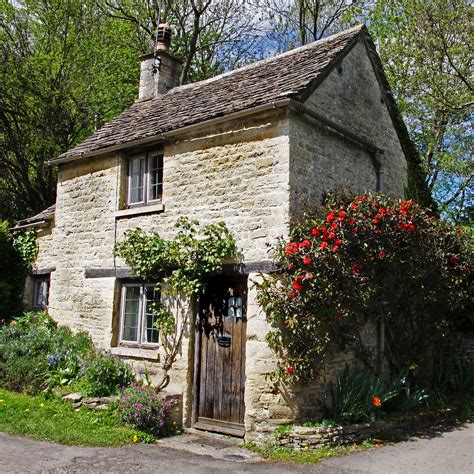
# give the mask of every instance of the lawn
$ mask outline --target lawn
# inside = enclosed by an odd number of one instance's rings
[[[118,446],[135,442],[151,442],[152,438],[143,432],[125,427],[110,409],[106,411],[93,410],[86,408],[74,409],[71,404],[62,401],[56,398],[47,398],[43,396],[29,396],[8,391],[0,387],[0,431],[7,432],[11,434],[24,435],[37,439],[48,440],[68,445],[101,446]]]

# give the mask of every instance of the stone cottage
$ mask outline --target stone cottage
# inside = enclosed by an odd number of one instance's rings
[[[405,131],[396,125],[396,107],[375,48],[364,26],[359,26],[302,47],[207,80],[182,86],[178,84],[180,61],[169,54],[169,28],[162,24],[155,52],[141,58],[139,99],[127,110],[84,141],[49,163],[58,167],[57,205],[19,224],[38,229],[39,254],[28,285],[27,298],[34,308],[46,306],[54,319],[77,330],[87,331],[99,346],[139,366],[144,365],[159,379],[161,350],[147,306],[157,296],[148,282],[135,279],[131,270],[113,255],[113,249],[126,230],[138,227],[171,238],[176,220],[183,215],[205,224],[224,221],[235,238],[243,259],[239,265],[225,265],[222,273],[208,289],[226,303],[219,316],[225,320],[226,334],[214,336],[205,330],[201,312],[189,301],[192,320],[172,372],[168,390],[181,395],[183,425],[257,439],[279,424],[314,413],[314,393],[305,388],[277,392],[265,375],[274,368],[275,358],[264,339],[269,327],[257,302],[252,280],[272,268],[267,247],[279,236],[286,236],[303,200],[310,204],[320,203],[325,191],[341,186],[352,191],[379,191],[402,196],[406,182]]]

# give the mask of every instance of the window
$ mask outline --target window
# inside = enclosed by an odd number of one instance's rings
[[[33,277],[33,303],[32,305],[34,310],[42,309],[46,309],[48,305],[49,296],[50,276],[48,275],[39,277],[37,276]]]
[[[129,159],[128,178],[128,197],[127,202],[129,206],[144,205],[149,203],[160,202],[162,197],[163,185],[163,154],[154,152],[133,157]]]
[[[153,284],[138,284],[124,284],[122,288],[122,293],[120,319],[120,343],[126,345],[149,345],[158,343],[158,331],[154,324],[156,319],[153,314],[152,309],[152,303],[160,301],[160,294]]]

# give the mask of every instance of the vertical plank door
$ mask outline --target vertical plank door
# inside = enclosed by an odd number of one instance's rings
[[[201,347],[199,361],[199,385],[195,392],[199,398],[197,420],[193,427],[238,436],[244,436],[244,417],[245,407],[244,403],[246,328],[247,278],[236,278],[220,277],[209,284],[206,292],[201,299],[200,311],[201,329]]]

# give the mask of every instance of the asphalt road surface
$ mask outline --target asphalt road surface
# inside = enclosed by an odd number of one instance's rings
[[[49,472],[53,473],[80,472],[187,473],[235,473],[246,472],[257,473],[264,472],[279,473],[302,472],[329,473],[461,473],[474,473],[474,423],[428,438],[419,438],[363,452],[326,460],[316,465],[307,465],[262,461],[252,454],[235,446],[230,446],[218,441],[208,442],[195,435],[185,435],[158,445],[130,445],[118,448],[97,448],[64,446],[0,433],[0,473]]]

